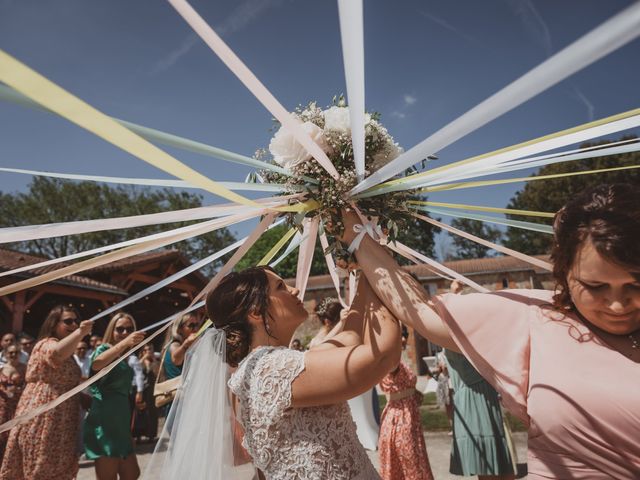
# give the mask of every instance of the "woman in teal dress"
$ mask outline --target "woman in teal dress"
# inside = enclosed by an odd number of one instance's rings
[[[474,368],[463,355],[447,350],[445,356],[454,391],[453,398],[453,439],[450,462],[450,473],[464,476],[477,475],[481,479],[515,479],[513,464],[506,437],[498,394]]]
[[[85,452],[88,459],[95,460],[96,479],[101,480],[134,480],[139,477],[140,472],[133,446],[130,428],[131,418],[129,395],[132,385],[133,371],[125,359],[105,376],[91,386],[92,403],[84,425]],[[95,350],[91,358],[91,371],[95,373],[111,363],[145,338],[143,333],[135,332],[136,326],[133,317],[125,313],[117,313],[110,321],[104,336],[104,343]],[[142,402],[141,393],[135,401]]]
[[[198,316],[194,313],[186,313],[176,319],[167,333],[165,340],[165,346],[162,352],[161,370],[159,374],[158,382],[162,382],[177,377],[181,375],[184,361],[187,351],[198,337],[197,333],[200,328],[202,323]],[[172,403],[168,403],[163,408],[163,415],[168,416]]]
[[[453,389],[453,439],[450,463],[450,473],[464,476],[477,475],[481,479],[502,479],[506,480],[515,478],[514,464],[507,440],[498,394],[495,389],[486,381],[463,355],[446,349],[445,357]],[[450,287],[451,293],[458,294],[462,292],[462,284],[454,280]]]

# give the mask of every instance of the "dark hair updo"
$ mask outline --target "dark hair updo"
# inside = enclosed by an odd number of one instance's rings
[[[334,326],[339,322],[341,312],[344,308],[338,299],[331,297],[327,297],[321,302],[316,306],[315,310],[317,315],[321,322],[328,321],[332,328]]]
[[[266,271],[270,267],[252,267],[236,273],[232,273],[225,277],[216,288],[209,293],[206,300],[206,308],[208,316],[216,327],[225,331],[226,335],[226,360],[228,364],[235,367],[248,355],[252,339],[252,328],[248,320],[248,315],[252,313],[263,317],[266,325],[267,310],[269,305],[269,283]]]
[[[552,252],[553,268],[553,275],[557,285],[557,291],[553,299],[555,307],[562,311],[569,311],[574,309],[569,290],[567,278],[576,258],[576,254],[586,240],[590,240],[598,253],[609,261],[627,270],[638,279],[640,276],[640,185],[621,184],[603,184],[586,191],[569,202],[554,217],[554,243]]]

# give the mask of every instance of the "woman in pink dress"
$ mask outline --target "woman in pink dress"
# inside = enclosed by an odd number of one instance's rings
[[[464,354],[485,379],[500,393],[506,407],[528,424],[528,467],[530,479],[639,479],[640,473],[640,327],[640,187],[625,184],[603,185],[576,197],[557,213],[554,221],[553,274],[557,285],[555,291],[531,290],[506,290],[484,294],[457,295],[449,294],[430,299],[422,287],[403,271],[383,248],[366,235],[356,254],[360,265],[376,293],[396,317],[435,343]],[[346,214],[345,242],[353,240],[352,227],[359,220],[352,214]]]
[[[433,480],[431,469],[426,449],[421,422],[419,408],[423,396],[416,388],[417,376],[402,360],[397,368],[386,375],[380,382],[380,387],[387,397],[387,403],[382,414],[378,447],[380,463],[380,472],[382,480]],[[406,344],[406,337],[402,335],[403,349]]]
[[[77,440],[78,436],[80,405],[78,396],[74,396],[55,408],[36,417],[30,421],[11,430],[0,472],[0,479],[23,480],[70,480],[76,477],[78,470]],[[26,386],[17,406],[16,416],[24,414],[55,399],[78,384],[81,377],[80,370],[73,358],[76,347],[83,337],[90,334],[93,322],[89,321],[81,321],[75,309],[64,306],[57,306],[52,309],[41,328],[39,339],[32,352],[26,372]]]

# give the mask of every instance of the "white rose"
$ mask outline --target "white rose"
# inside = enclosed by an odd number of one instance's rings
[[[281,127],[272,139],[269,145],[269,150],[273,157],[275,162],[285,168],[291,168],[312,158],[311,154],[296,140],[292,134],[283,127]],[[323,130],[311,122],[306,122],[301,125],[303,131],[311,137],[320,147],[323,151],[327,152],[329,148],[323,134]]]
[[[349,109],[345,107],[332,106],[324,112],[325,128],[327,130],[350,132],[350,120]]]
[[[332,106],[324,112],[325,126],[325,130],[337,131],[341,132],[350,133],[350,112],[348,107]],[[370,114],[366,113],[365,116],[365,125],[369,124],[372,120]]]

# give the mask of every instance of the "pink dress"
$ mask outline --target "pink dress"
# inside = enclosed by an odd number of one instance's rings
[[[23,480],[70,480],[75,478],[79,468],[77,450],[77,443],[80,410],[79,397],[75,395],[58,406],[11,430],[0,474],[0,479]],[[14,414],[18,416],[55,399],[78,384],[81,376],[80,369],[72,357],[67,358],[60,365],[53,361],[53,350],[59,340],[52,338],[45,338],[36,343],[28,363],[26,375],[26,386]]]
[[[382,414],[378,447],[380,459],[380,472],[383,480],[433,480],[432,473],[426,449],[420,418],[419,408],[422,396],[417,393],[401,399],[388,401]],[[385,394],[397,393],[410,389],[415,389],[417,378],[408,366],[401,362],[396,371],[388,373],[380,382],[380,387]]]
[[[640,479],[640,366],[600,341],[573,315],[566,316],[551,309],[552,292],[540,290],[505,290],[489,294],[445,295],[434,299],[435,306],[459,347],[474,366],[501,394],[506,407],[529,424],[528,465],[530,479]]]

